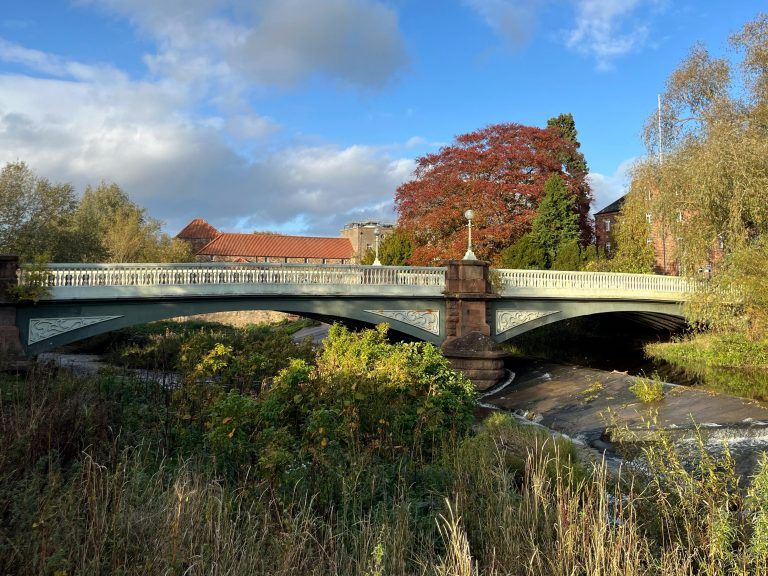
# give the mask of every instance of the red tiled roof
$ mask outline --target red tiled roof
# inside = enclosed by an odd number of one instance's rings
[[[178,238],[187,239],[215,238],[220,232],[205,221],[205,220],[198,218],[193,220],[180,231],[176,236]]]
[[[312,237],[278,235],[274,234],[260,234],[222,233],[199,251],[197,255],[214,256],[305,258],[348,259],[353,258],[353,249],[350,240],[346,238]]]

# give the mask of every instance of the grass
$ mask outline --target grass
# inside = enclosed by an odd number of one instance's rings
[[[722,334],[712,333],[701,333],[672,342],[645,345],[645,353],[651,358],[664,361],[697,378],[701,386],[722,392],[768,401],[768,340],[754,340],[745,334],[737,333]]]
[[[652,403],[660,401],[664,398],[665,392],[663,383],[657,375],[651,378],[639,377],[635,378],[635,382],[629,388],[637,398],[639,400],[644,403]]]
[[[210,446],[194,441],[197,424],[176,416],[177,398],[152,381],[141,382],[119,373],[77,378],[62,372],[35,371],[25,376],[0,375],[0,574],[145,574],[396,575],[537,576],[541,575],[668,576],[675,575],[768,574],[768,459],[763,457],[749,489],[740,486],[731,457],[712,458],[701,446],[697,457],[684,464],[670,441],[662,435],[644,449],[642,467],[611,477],[603,464],[586,462],[572,442],[498,412],[476,425],[474,432],[445,442],[429,456],[386,478],[363,474],[340,477],[342,497],[330,506],[317,506],[319,495],[299,489],[278,492],[270,480],[257,476],[258,463],[242,463],[236,474],[225,474],[213,464]],[[350,401],[345,411],[360,410],[362,405]],[[267,457],[268,445],[256,459]]]

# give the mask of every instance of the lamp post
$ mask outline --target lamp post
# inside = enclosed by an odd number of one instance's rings
[[[474,212],[472,209],[468,209],[464,214],[465,217],[468,221],[468,247],[466,252],[462,260],[478,260],[472,250],[472,220],[474,217]]]
[[[375,259],[373,263],[374,266],[380,266],[382,265],[379,259],[379,249],[380,233],[380,229],[377,225],[374,232],[375,240]]]

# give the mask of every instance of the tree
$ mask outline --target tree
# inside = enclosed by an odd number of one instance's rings
[[[413,247],[410,237],[403,231],[396,228],[381,242],[379,253],[382,264],[394,266],[403,266],[408,264],[413,254]]]
[[[546,256],[548,268],[554,261],[560,247],[572,241],[578,242],[579,237],[578,214],[576,210],[575,198],[567,188],[563,179],[559,174],[552,174],[544,185],[545,194],[540,204],[531,229],[531,237],[541,246]]]
[[[533,238],[532,234],[529,233],[524,235],[512,245],[504,249],[500,255],[500,267],[510,269],[545,269],[547,266],[547,255],[540,243]]]
[[[375,260],[375,250],[369,247],[365,251],[361,259],[360,260],[360,264],[365,265],[372,265]]]
[[[146,209],[138,207],[116,183],[109,184],[102,182],[99,186],[86,188],[75,215],[75,221],[85,240],[84,245],[86,249],[85,260],[90,261],[131,262],[180,262],[193,260],[191,250],[186,243],[169,237],[161,231],[162,223],[146,214]]]
[[[584,257],[580,246],[578,240],[575,238],[565,243],[560,245],[550,268],[556,270],[578,271],[582,268]]]
[[[668,79],[662,101],[660,138],[656,113],[647,120],[645,133],[648,154],[633,171],[633,188],[641,189],[648,202],[647,211],[652,217],[655,231],[665,240],[677,246],[672,257],[679,261],[681,270],[692,274],[708,262],[717,267],[721,247],[726,253],[746,247],[759,235],[768,231],[768,204],[765,200],[768,181],[768,90],[768,15],[762,13],[731,38],[732,46],[743,54],[740,68],[734,67],[729,60],[712,57],[703,46],[697,45]]]
[[[627,194],[621,211],[613,227],[613,235],[614,253],[612,257],[593,260],[587,267],[587,270],[651,274],[654,270],[655,257],[652,245],[647,241],[651,232],[646,216],[648,210],[646,197],[642,188],[637,186],[637,181],[633,181],[632,186]]]
[[[76,204],[73,187],[66,183],[53,184],[45,178],[37,177],[24,162],[7,163],[0,173],[0,252],[17,254],[22,261],[29,261],[42,256],[50,260],[69,260],[76,256],[78,251],[78,243],[73,235],[72,218]]]
[[[588,213],[591,197],[585,174],[576,170],[569,174],[562,159],[576,155],[576,144],[562,136],[558,128],[544,129],[509,123],[493,125],[471,133],[457,136],[453,144],[418,159],[414,179],[401,185],[397,190],[395,201],[399,225],[412,239],[414,250],[411,260],[412,264],[429,264],[444,258],[460,258],[466,249],[467,237],[465,210],[471,208],[475,211],[473,249],[480,259],[496,260],[501,250],[513,243],[529,230],[539,204],[544,194],[544,185],[551,174],[560,174],[569,192],[575,197],[580,231],[585,238],[592,237]]]
[[[576,190],[575,198],[588,202],[586,206],[579,206],[579,214],[584,214],[588,212],[591,199],[591,192],[586,177],[588,173],[587,163],[583,153],[579,150],[581,145],[578,139],[578,134],[572,114],[566,113],[549,119],[547,123],[548,128],[554,129],[564,138],[573,144],[573,148],[564,148],[561,152],[560,159],[568,174],[574,175],[576,186],[581,185],[581,189]],[[591,219],[580,222],[580,245],[585,246],[591,244],[593,237],[593,228]]]
[[[410,240],[406,234],[401,230],[395,229],[381,241],[379,248],[379,259],[382,265],[393,266],[406,266],[413,252]],[[359,263],[366,265],[372,265],[375,259],[375,250],[372,248],[367,248]]]

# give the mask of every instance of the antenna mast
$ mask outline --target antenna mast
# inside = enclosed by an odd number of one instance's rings
[[[658,104],[658,111],[657,115],[658,123],[658,148],[659,164],[661,165],[663,161],[662,142],[661,112],[661,98],[660,94],[657,94]]]

